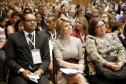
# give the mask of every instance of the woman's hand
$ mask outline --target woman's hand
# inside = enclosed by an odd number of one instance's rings
[[[107,62],[103,65],[106,67],[112,70],[115,70],[116,64],[117,63],[111,62]]]
[[[78,69],[82,71],[84,71],[84,65],[82,64],[78,64]]]
[[[114,65],[114,70],[118,71],[124,66],[124,62],[120,62],[116,63],[116,65]]]
[[[112,62],[107,62],[106,65],[106,67],[115,71],[119,71],[124,65],[124,62],[120,62],[116,63]]]

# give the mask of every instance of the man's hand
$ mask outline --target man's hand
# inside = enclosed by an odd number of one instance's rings
[[[38,70],[34,72],[34,75],[36,75],[40,77],[44,74],[43,70],[42,69],[38,69]]]
[[[24,70],[21,72],[21,76],[25,78],[25,79],[29,79],[29,75],[33,72],[31,72],[28,70]]]

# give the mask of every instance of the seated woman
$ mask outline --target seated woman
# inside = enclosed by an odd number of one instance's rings
[[[65,19],[63,21],[63,19],[58,23],[59,33],[58,37],[54,44],[54,55],[56,58],[56,59],[58,62],[60,69],[58,72],[57,77],[58,80],[58,84],[88,84],[84,76],[83,77],[84,63],[84,56],[82,48],[82,44],[80,40],[78,38],[70,36],[72,32],[72,26],[70,26],[69,20]],[[61,68],[69,69],[73,69],[79,71],[78,73],[70,74],[69,75],[65,73],[64,74],[61,70]]]
[[[88,24],[87,20],[83,17],[78,17],[76,20],[75,27],[73,31],[73,35],[81,40],[82,43],[86,43],[87,32],[88,28]]]
[[[7,27],[5,30],[7,38],[9,37],[7,36],[11,33],[17,32],[16,31],[14,27],[16,22],[21,19],[21,14],[16,12],[15,14],[14,12],[11,16],[11,18],[12,24],[8,26]]]
[[[88,36],[88,40],[86,45],[87,57],[89,72],[90,84],[126,84],[126,81],[122,79],[120,80],[110,80],[104,77],[103,79],[102,76],[104,75],[100,76],[97,74],[95,65],[93,61],[97,61],[98,62],[105,67],[114,71],[117,72],[122,69],[122,68],[126,62],[126,56],[124,48],[121,43],[117,37],[118,36],[114,36],[114,34],[110,33],[106,33],[106,29],[107,31],[105,24],[101,19],[97,18],[92,18],[89,24],[89,33],[90,35]],[[117,61],[112,62],[105,59],[105,57],[108,57],[109,56],[117,58]]]

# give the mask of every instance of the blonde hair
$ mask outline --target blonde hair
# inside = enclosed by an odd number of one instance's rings
[[[70,23],[70,20],[69,19],[65,17],[61,17],[61,19],[60,17],[57,23],[58,36],[62,39],[66,38],[66,36],[65,31],[63,27],[64,23]]]
[[[88,22],[86,18],[84,17],[79,17],[76,19],[82,21],[83,25],[83,30],[86,34],[88,31]]]

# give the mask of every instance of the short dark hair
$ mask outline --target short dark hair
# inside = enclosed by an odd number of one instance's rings
[[[21,19],[21,14],[17,12],[13,12],[15,13],[12,13],[11,18],[14,18],[14,16],[19,16]]]
[[[97,24],[100,20],[103,21],[99,18],[94,18],[96,17],[92,18],[91,19],[89,23],[88,33],[93,36],[95,36],[96,35],[95,30]]]
[[[63,4],[59,7],[62,8],[66,5]]]
[[[108,12],[110,12],[110,14],[113,12],[117,13],[116,10],[112,10]]]
[[[23,12],[24,13],[32,13],[32,10],[29,8],[25,8]],[[25,12],[28,10],[29,10],[29,12]]]
[[[25,16],[29,14],[34,14],[32,13],[25,13],[24,15],[23,13],[21,20],[24,21],[25,21]]]
[[[50,15],[46,18],[50,18],[54,21],[57,21],[57,17],[54,15]]]
[[[39,14],[42,15],[39,13],[35,13],[35,17],[36,16]]]
[[[38,10],[40,8],[47,7],[48,10],[48,6],[45,4],[42,5],[38,6]]]

